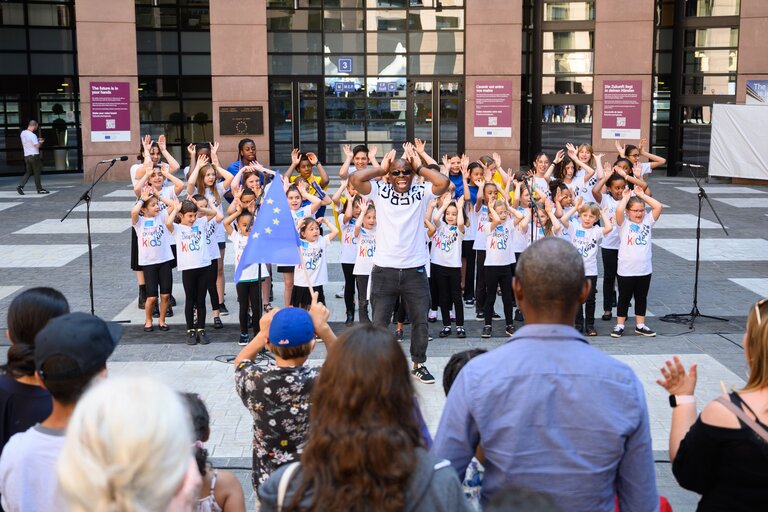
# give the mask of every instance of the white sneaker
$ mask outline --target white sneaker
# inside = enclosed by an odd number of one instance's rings
[[[343,285],[341,289],[341,290],[335,294],[335,297],[340,299],[344,298],[345,289]]]
[[[450,314],[450,319],[451,321],[455,321],[456,317],[455,312],[453,309],[451,309]]]

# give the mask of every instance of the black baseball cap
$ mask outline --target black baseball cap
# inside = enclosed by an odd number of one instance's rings
[[[75,312],[52,318],[35,337],[35,348],[34,359],[36,369],[42,379],[66,379],[75,378],[92,373],[105,365],[107,360],[114,350],[123,332],[122,328],[117,323],[107,322],[96,316],[80,312]],[[51,374],[45,372],[45,363],[51,356],[65,356],[73,362],[70,369]]]

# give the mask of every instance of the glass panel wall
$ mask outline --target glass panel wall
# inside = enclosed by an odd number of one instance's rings
[[[81,155],[78,77],[76,73],[76,46],[74,8],[74,1],[0,2],[0,98],[0,175],[23,174],[25,169],[20,134],[31,119],[38,120],[40,127],[37,135],[42,138],[41,154],[45,172],[71,172],[82,170]]]
[[[166,134],[168,149],[182,165],[186,164],[186,146],[191,143],[208,141],[213,138],[210,43],[209,0],[135,0],[136,15],[137,59],[139,79],[139,110],[141,135],[150,134],[155,141],[161,134]]]

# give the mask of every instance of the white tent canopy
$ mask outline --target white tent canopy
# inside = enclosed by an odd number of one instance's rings
[[[768,105],[715,104],[713,109],[710,153],[709,176],[768,180]]]

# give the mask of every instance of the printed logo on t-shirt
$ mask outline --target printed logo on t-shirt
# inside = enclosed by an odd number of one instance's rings
[[[310,247],[308,242],[304,241],[300,241],[303,256],[304,264],[305,268],[309,271],[317,269],[323,255],[323,249],[320,247]]]
[[[413,186],[405,193],[399,193],[394,191],[393,186],[389,184],[380,185],[379,196],[383,199],[389,199],[390,204],[397,206],[409,206],[421,200],[425,192],[423,185],[417,185]]]
[[[456,226],[448,226],[447,231],[439,230],[432,236],[432,242],[436,248],[445,253],[451,253],[457,245],[456,243],[458,239],[458,231]]]
[[[350,219],[350,222],[344,227],[343,232],[342,244],[347,245],[353,245],[357,244],[357,240],[354,235],[354,231],[356,220],[357,219]]]
[[[491,232],[489,236],[491,237],[489,248],[491,250],[498,250],[503,251],[508,248],[510,232],[508,228],[503,225],[499,225]]]
[[[141,237],[141,247],[159,247],[163,245],[163,239],[165,232],[164,226],[161,223],[155,226],[153,220],[145,220],[143,226]]]
[[[214,222],[208,222],[206,225],[206,245],[211,245],[212,241],[213,241],[216,229],[217,224]]]
[[[181,237],[177,244],[180,249],[181,253],[190,253],[201,250],[201,245],[202,233],[198,228],[198,226],[192,226],[191,231],[187,232],[186,231],[181,233]]]
[[[478,213],[477,232],[482,233],[485,225],[488,221],[488,210],[486,205],[483,205]]]
[[[646,224],[640,225],[631,222],[629,229],[630,233],[628,233],[626,243],[627,246],[644,246],[648,244],[648,236],[652,228]]]
[[[359,257],[364,258],[372,258],[375,253],[376,246],[375,235],[361,232],[361,235],[358,239],[358,253]]]

